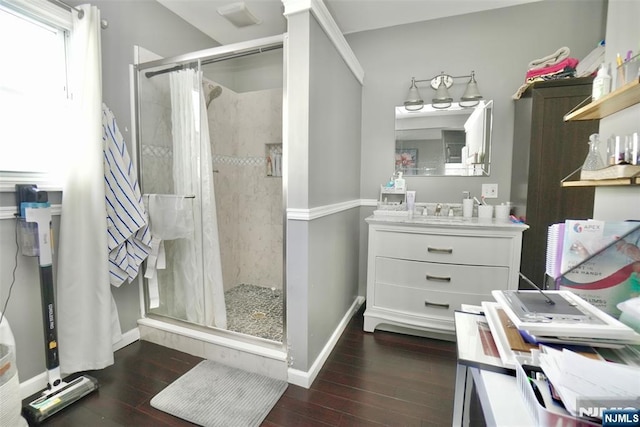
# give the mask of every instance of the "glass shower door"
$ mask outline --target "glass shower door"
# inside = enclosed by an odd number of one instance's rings
[[[229,46],[183,55],[174,61],[152,58],[138,65],[137,80],[138,146],[141,187],[150,209],[152,231],[154,222],[154,202],[162,200],[171,207],[168,211],[175,213],[182,209],[192,209],[194,245],[187,238],[163,239],[164,268],[157,268],[145,278],[145,307],[148,314],[213,328],[219,333],[268,345],[284,342],[284,208],[282,172],[277,167],[267,170],[268,160],[282,165],[283,60],[282,39],[274,37],[267,46],[259,45],[241,52],[227,53],[234,48]],[[180,104],[176,98],[176,77],[189,70],[197,73],[198,78],[180,92],[184,95]],[[194,271],[198,274],[198,287],[189,286],[193,282],[185,275]],[[210,250],[212,241],[218,242],[216,251]],[[184,180],[191,180],[191,186],[183,186]],[[157,250],[158,259],[162,260],[162,252]]]
[[[202,74],[199,67],[178,69],[165,66],[157,70],[147,70],[139,73],[139,117],[141,185],[151,224],[153,253],[146,262],[145,281],[147,292],[146,301],[148,312],[204,326],[226,328],[226,320],[216,217],[208,127],[202,83]]]

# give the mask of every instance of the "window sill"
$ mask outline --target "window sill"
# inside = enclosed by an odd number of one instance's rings
[[[48,191],[62,191],[63,188],[62,183],[58,180],[52,179],[49,174],[40,172],[14,172],[0,171],[0,193],[5,192],[15,192],[15,188],[16,184],[33,184],[37,185],[38,189]]]

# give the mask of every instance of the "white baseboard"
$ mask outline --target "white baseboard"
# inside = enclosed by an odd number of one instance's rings
[[[139,340],[140,338],[140,330],[136,327],[122,334],[121,340],[113,344],[113,352],[117,351]]]
[[[309,371],[303,371],[291,368],[288,369],[288,382],[295,385],[303,387],[308,389],[314,381],[343,332],[354,314],[366,299],[362,296],[358,296],[339,324],[327,343],[314,362]]]
[[[44,390],[47,386],[48,382],[48,375],[46,371],[41,373],[24,381],[20,382],[20,395],[22,399]],[[113,350],[114,352],[140,339],[140,334],[139,329],[136,327],[122,334],[122,339],[113,345]]]
[[[353,315],[365,301],[364,297],[358,296],[355,300],[331,336],[329,340],[308,371],[303,371],[291,368],[288,369],[288,382],[308,389],[314,381],[346,327]],[[46,388],[48,380],[46,371],[20,383],[21,400]],[[140,339],[140,333],[137,327],[123,334],[122,339],[113,346],[114,352]]]
[[[20,382],[20,395],[21,399],[25,399],[25,398],[45,389],[47,386],[48,380],[47,373],[46,371],[27,380]]]

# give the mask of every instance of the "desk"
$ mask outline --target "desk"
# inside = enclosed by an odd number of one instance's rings
[[[515,376],[510,375],[497,354],[493,355],[487,351],[486,342],[479,331],[484,321],[484,316],[467,313],[455,312],[458,362],[457,367],[454,401],[453,427],[469,426],[469,406],[472,390],[476,390],[487,426],[526,427],[535,425],[521,396],[521,392],[518,388]]]
[[[528,374],[521,367],[533,363],[521,353],[513,364],[501,358],[484,315],[457,311],[454,315],[456,331],[457,353],[457,366],[454,401],[453,427],[469,426],[470,404],[472,389],[476,390],[487,426],[521,427],[538,425],[597,426],[600,422],[572,416],[566,411],[558,408],[550,399],[547,392],[547,409],[539,403],[528,381]],[[621,363],[609,363],[582,357],[572,352],[562,353],[563,360],[556,363],[571,364],[562,368],[567,371],[566,377],[558,377],[560,386],[571,386],[581,387],[581,394],[575,394],[576,400],[571,406],[573,413],[581,413],[583,409],[603,408],[616,409],[622,407],[640,408],[640,400],[637,396],[636,381],[629,380],[638,378],[639,371],[627,368],[624,364],[638,365],[635,357],[631,357],[622,349],[618,350],[612,349],[607,360],[616,360]],[[582,381],[574,381],[586,372],[590,374]],[[514,375],[514,366],[518,373],[518,380]],[[551,357],[550,350],[545,350],[547,357]],[[602,394],[588,394],[594,390]],[[555,371],[550,363],[549,369]]]
[[[518,389],[515,377],[508,375],[468,366],[458,363],[457,369],[454,400],[453,427],[469,426],[469,404],[472,390],[474,386],[481,404],[485,421],[487,426],[522,427],[535,426],[534,421],[530,416]]]

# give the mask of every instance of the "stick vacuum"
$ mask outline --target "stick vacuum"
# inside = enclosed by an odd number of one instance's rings
[[[43,391],[41,397],[35,399],[23,407],[23,416],[32,424],[37,424],[89,394],[98,389],[98,383],[96,379],[86,375],[78,377],[68,382],[62,381],[59,364],[55,309],[52,261],[51,210],[47,192],[38,190],[36,185],[16,185],[17,200],[20,211],[18,222],[22,235],[23,245],[23,255],[38,256],[41,293],[42,315],[44,331],[44,340],[48,381],[47,389]]]

